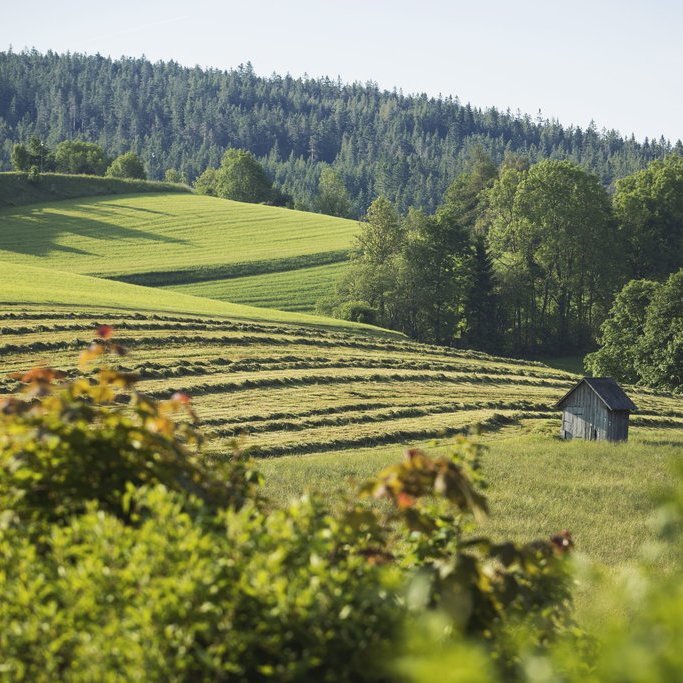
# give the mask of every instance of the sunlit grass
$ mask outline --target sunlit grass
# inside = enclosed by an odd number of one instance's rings
[[[169,271],[286,258],[349,249],[359,223],[350,220],[280,208],[235,202],[216,198],[187,194],[150,194],[86,198],[0,210],[0,261],[52,268],[73,273],[110,276],[160,271]]]
[[[332,295],[336,284],[348,267],[346,261],[316,267],[235,278],[193,283],[169,287],[175,291],[236,303],[295,311],[313,311],[316,307],[317,302]]]
[[[338,489],[354,494],[358,484],[401,456],[406,445],[428,445],[432,439],[483,423],[490,428],[479,437],[488,448],[483,461],[492,513],[481,531],[500,539],[526,541],[568,528],[574,535],[578,551],[612,571],[638,561],[642,547],[655,538],[648,522],[654,508],[652,493],[667,482],[667,461],[683,455],[683,407],[679,398],[637,387],[625,387],[642,411],[632,417],[631,439],[626,445],[559,441],[559,415],[552,406],[578,378],[566,372],[533,362],[494,357],[472,351],[426,346],[403,339],[360,334],[336,328],[316,329],[293,324],[300,315],[249,309],[222,302],[50,271],[12,266],[0,272],[0,285],[4,291],[23,291],[24,300],[90,301],[94,308],[13,305],[0,308],[0,393],[16,390],[16,382],[6,374],[44,362],[74,373],[78,351],[91,341],[96,324],[112,323],[117,338],[131,353],[119,361],[126,370],[140,374],[139,390],[163,397],[180,390],[190,394],[206,438],[206,462],[229,457],[232,437],[241,434],[245,446],[258,446],[259,466],[266,476],[264,493],[277,505],[312,489],[326,495]],[[599,597],[589,587],[579,586],[576,593],[581,613]],[[672,567],[672,558],[665,555],[658,560],[662,572]]]
[[[202,298],[180,293],[47,269],[21,265],[0,261],[0,305],[35,305],[66,306],[70,309],[105,308],[135,312],[158,312],[218,316],[226,318],[349,329],[373,331],[370,327],[335,319],[301,313],[265,309]]]

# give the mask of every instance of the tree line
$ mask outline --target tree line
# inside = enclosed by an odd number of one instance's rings
[[[108,158],[101,146],[95,143],[79,140],[63,140],[53,150],[36,136],[32,136],[26,144],[18,143],[13,146],[11,154],[12,167],[15,171],[29,173],[32,177],[45,172],[53,172],[69,174],[80,174],[146,180],[147,174],[141,159],[132,151],[121,154],[114,159]]]
[[[620,289],[633,280],[647,279],[662,282],[683,265],[683,158],[672,155],[618,181],[611,197],[598,177],[567,160],[546,160],[533,164],[516,155],[508,155],[498,167],[481,149],[472,160],[469,170],[455,178],[434,214],[412,208],[403,216],[387,197],[379,197],[369,207],[353,252],[349,273],[340,284],[334,299],[321,303],[321,310],[351,319],[398,329],[421,341],[470,346],[489,351],[526,355],[563,354],[584,351],[592,347]],[[682,354],[683,340],[672,331],[671,354]],[[670,311],[680,328],[683,314],[675,307]],[[658,335],[650,331],[648,338],[655,346]],[[650,373],[651,383],[662,383]],[[603,330],[602,340],[612,334]]]
[[[595,128],[565,127],[556,122],[493,108],[482,110],[451,97],[435,98],[380,90],[375,83],[345,84],[337,80],[272,75],[266,78],[257,76],[249,64],[232,70],[185,68],[174,62],[153,63],[143,58],[113,60],[99,56],[32,52],[0,52],[0,168],[9,168],[13,146],[35,136],[52,148],[60,141],[78,139],[99,144],[111,158],[131,150],[141,157],[151,179],[163,179],[166,169],[175,169],[180,177],[192,182],[208,167],[218,168],[226,148],[248,150],[261,162],[275,186],[301,208],[315,209],[322,174],[330,167],[341,179],[349,194],[348,216],[361,217],[377,195],[386,196],[403,214],[412,206],[433,214],[452,180],[466,170],[473,148],[480,147],[498,164],[510,153],[521,154],[533,163],[545,158],[566,159],[597,175],[605,186],[646,166],[649,162],[673,151],[683,152],[680,141],[673,145],[663,139],[639,141]]]

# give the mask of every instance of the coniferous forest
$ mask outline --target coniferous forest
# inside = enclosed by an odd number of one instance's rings
[[[385,195],[402,213],[413,207],[434,212],[452,180],[466,169],[473,149],[482,150],[497,164],[509,153],[521,154],[532,163],[545,158],[570,160],[598,176],[606,186],[672,151],[683,152],[681,141],[625,139],[616,132],[563,126],[556,122],[496,109],[482,110],[452,98],[436,98],[380,90],[375,83],[347,84],[327,78],[296,78],[278,75],[259,77],[249,64],[233,70],[186,68],[174,62],[153,63],[143,58],[110,59],[101,56],[13,51],[0,52],[0,169],[9,170],[13,145],[36,136],[51,147],[66,139],[97,141],[111,157],[132,150],[141,156],[152,179],[161,179],[169,168],[192,182],[207,166],[217,167],[226,148],[233,147],[251,151],[274,179],[276,187],[291,196],[300,208],[314,208],[322,170],[330,164],[343,180],[350,195],[350,215],[361,217],[376,196]]]

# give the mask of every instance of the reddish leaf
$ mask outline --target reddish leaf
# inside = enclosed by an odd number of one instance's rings
[[[402,491],[397,495],[397,503],[399,508],[403,509],[413,507],[417,499],[406,492]]]
[[[570,532],[566,529],[558,534],[552,536],[550,540],[556,552],[562,553],[566,553],[572,550],[574,546],[574,543]]]
[[[105,324],[98,326],[96,333],[98,337],[104,340],[110,339],[113,336],[114,330],[113,326]]]
[[[48,367],[36,367],[25,373],[13,373],[11,377],[20,381],[25,384],[29,384],[34,382],[47,383],[51,382],[56,379],[63,379],[66,375],[64,372],[55,370]]]

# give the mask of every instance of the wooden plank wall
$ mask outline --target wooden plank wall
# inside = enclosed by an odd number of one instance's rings
[[[569,404],[565,406],[561,436],[565,436],[566,431],[574,438],[589,440],[594,439],[609,439],[611,430],[610,412],[605,405],[592,389],[583,383],[570,397]]]

